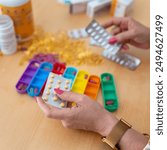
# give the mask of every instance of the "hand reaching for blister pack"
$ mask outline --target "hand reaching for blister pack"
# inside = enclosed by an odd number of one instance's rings
[[[113,18],[109,21],[103,24],[104,29],[105,28],[108,28],[112,26],[115,26],[112,31],[113,36],[114,35],[109,41],[110,44],[121,43],[123,44],[123,49],[128,50],[126,49],[130,49],[129,48],[127,44],[129,44],[139,48],[145,49],[149,49],[150,47],[150,29],[147,27],[138,22],[131,18],[127,17],[122,17],[124,18]]]
[[[36,98],[39,106],[43,111],[47,117],[55,119],[61,120],[64,127],[76,129],[80,129],[97,132],[98,133],[103,136],[107,136],[110,132],[115,124],[117,123],[118,119],[110,113],[107,111],[99,104],[93,100],[91,100],[88,96],[75,93],[71,92],[64,92],[59,90],[57,93],[58,97],[59,97],[64,100],[69,102],[73,102],[78,103],[76,107],[69,108],[65,108],[61,109],[48,105],[39,97]]]

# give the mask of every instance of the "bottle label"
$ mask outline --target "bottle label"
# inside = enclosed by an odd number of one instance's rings
[[[5,14],[11,17],[14,22],[15,30],[18,41],[20,41],[20,42],[28,40],[33,34],[34,31],[33,16],[32,12],[31,1],[30,1],[25,4],[17,7],[9,7],[2,5],[1,4],[1,8],[2,14]]]

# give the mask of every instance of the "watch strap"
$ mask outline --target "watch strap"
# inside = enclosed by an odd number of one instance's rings
[[[132,127],[131,125],[124,120],[122,119],[121,118],[118,122],[113,128],[109,135],[110,136],[105,137],[102,137],[102,141],[106,143],[115,150],[116,150],[116,146],[119,142],[122,137],[128,129]]]

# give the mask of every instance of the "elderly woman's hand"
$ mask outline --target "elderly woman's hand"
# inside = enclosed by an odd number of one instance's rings
[[[110,44],[121,43],[123,44],[123,48],[126,49],[130,48],[126,45],[129,44],[130,44],[136,47],[138,47],[144,49],[149,49],[150,47],[150,29],[147,27],[143,25],[131,18],[127,17],[122,17],[124,18],[113,18],[109,21],[103,24],[103,27],[106,28],[113,26],[115,26],[112,31],[113,36],[114,35],[109,41]]]
[[[36,98],[39,106],[43,111],[47,117],[61,120],[64,127],[66,127],[76,129],[80,129],[92,131],[96,132],[103,136],[107,136],[109,134],[113,127],[117,122],[118,121],[115,116],[114,116],[103,108],[102,106],[93,100],[91,100],[88,96],[75,93],[71,92],[66,92],[61,91],[57,92],[57,94],[60,98],[64,100],[69,102],[73,102],[77,103],[77,107],[59,109],[55,107],[50,106],[43,102],[43,100],[39,97]]]

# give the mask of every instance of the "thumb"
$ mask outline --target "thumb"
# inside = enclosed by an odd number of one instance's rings
[[[63,100],[70,102],[74,102],[79,104],[80,103],[82,99],[82,95],[77,93],[71,92],[69,92],[63,91],[59,89],[55,89],[55,91],[58,96],[59,97]]]

